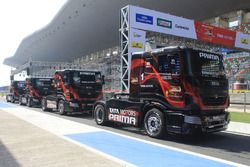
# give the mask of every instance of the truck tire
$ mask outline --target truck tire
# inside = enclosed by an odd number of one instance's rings
[[[22,101],[22,97],[20,95],[19,100],[18,104],[20,105],[23,105]]]
[[[58,104],[58,113],[61,115],[65,115],[66,113],[65,108],[65,104],[63,100],[60,100]]]
[[[10,96],[6,95],[6,99],[7,103],[10,102],[9,97]]]
[[[107,121],[105,109],[103,105],[99,104],[95,107],[94,111],[94,115],[96,124],[101,125],[106,125]]]
[[[41,102],[41,105],[42,111],[48,111],[46,99],[43,98]]]
[[[15,100],[13,96],[12,95],[12,99],[10,101],[11,103],[15,103]]]
[[[144,120],[144,127],[148,136],[155,138],[162,138],[165,130],[165,123],[164,116],[162,112],[155,108],[154,108],[150,110],[146,113]]]
[[[27,105],[28,107],[32,107],[32,98],[28,97],[27,100]]]

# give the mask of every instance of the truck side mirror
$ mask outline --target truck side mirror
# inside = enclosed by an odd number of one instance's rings
[[[102,84],[105,84],[105,77],[106,76],[102,75]]]

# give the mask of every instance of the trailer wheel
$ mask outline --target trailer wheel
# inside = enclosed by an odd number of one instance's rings
[[[48,111],[46,99],[42,99],[41,105],[42,111]]]
[[[62,100],[60,100],[58,104],[58,113],[61,115],[65,115],[66,114],[64,101]]]
[[[144,127],[146,131],[147,134],[151,137],[155,138],[159,138],[163,137],[164,132],[165,128],[165,123],[164,116],[162,112],[155,108],[150,110],[146,113],[144,120]]]
[[[28,107],[32,107],[32,98],[28,97],[27,101],[27,105]]]
[[[108,122],[107,121],[105,110],[103,105],[99,104],[95,107],[94,111],[94,115],[96,124],[100,125],[104,125]]]

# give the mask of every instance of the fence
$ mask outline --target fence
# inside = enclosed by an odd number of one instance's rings
[[[250,102],[250,93],[245,92],[243,93],[230,93],[230,104],[242,105],[242,106],[244,110],[245,113],[247,109],[248,106],[249,108]]]

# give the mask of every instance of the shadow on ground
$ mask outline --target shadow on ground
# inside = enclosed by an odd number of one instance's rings
[[[4,144],[0,141],[0,167],[19,167],[21,166],[12,155],[10,151],[6,148]]]

